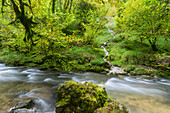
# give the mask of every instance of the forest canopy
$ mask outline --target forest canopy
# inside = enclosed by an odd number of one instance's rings
[[[158,49],[156,46],[157,41],[160,36],[165,36],[163,37],[168,38],[169,36],[169,1],[167,0],[129,0],[119,8],[119,13],[116,18],[118,30],[122,31],[127,34],[131,32],[134,35],[138,35],[142,42],[146,38],[149,42],[151,46],[154,51],[157,51]]]
[[[97,47],[94,41],[99,34],[105,26],[108,21],[106,17],[108,10],[105,4],[111,4],[107,1],[99,0],[39,0],[35,1],[31,0],[0,0],[1,6],[1,13],[0,28],[2,28],[0,31],[1,44],[2,48],[12,51],[18,52],[22,54],[27,55],[32,58],[34,62],[45,67],[50,67],[61,68],[64,70],[72,70],[77,67],[78,69],[77,64],[84,63],[85,55],[80,57],[84,59],[77,61],[76,61],[75,57],[71,58],[70,56],[72,48],[81,47],[86,45],[94,47],[92,49],[94,52],[98,49],[93,49]],[[100,53],[103,49],[99,49]],[[75,65],[77,66],[69,66],[71,65]],[[99,54],[95,56],[100,56]],[[70,64],[68,63],[70,60]]]

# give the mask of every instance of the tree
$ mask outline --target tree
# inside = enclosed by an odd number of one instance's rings
[[[19,5],[17,5],[16,1],[12,0],[8,1],[11,2],[13,9],[13,10],[15,13],[15,20],[8,24],[13,24],[17,22],[18,22],[18,19],[23,26],[24,26],[25,30],[25,36],[24,41],[26,42],[27,40],[31,40],[31,45],[35,44],[34,43],[33,41],[33,37],[35,33],[32,29],[37,23],[33,21],[33,17],[31,16],[32,17],[28,17],[28,15],[26,15],[25,7],[29,7],[29,8],[33,14],[31,4],[31,1],[30,0],[26,1],[30,4],[28,4],[24,1],[23,0],[19,0]],[[3,6],[8,5],[8,4],[6,0],[2,0],[2,14],[3,12]]]
[[[121,11],[117,17],[117,25],[121,31],[127,32],[131,32],[135,33],[142,39],[147,39],[149,42],[151,46],[153,51],[157,51],[159,49],[156,47],[156,43],[159,37],[163,35],[164,36],[168,35],[169,33],[168,29],[169,17],[169,1],[167,0],[129,0],[129,1],[125,3],[123,7],[121,7]]]

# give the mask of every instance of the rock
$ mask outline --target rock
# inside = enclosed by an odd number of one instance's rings
[[[152,77],[151,76],[145,75],[141,75],[140,77],[144,79],[148,79]]]
[[[129,113],[129,112],[125,105],[121,104],[115,100],[108,99],[106,103],[106,106],[96,109],[94,113]]]
[[[32,99],[30,100],[29,100],[22,102],[17,103],[14,107],[9,110],[10,113],[30,113],[34,113],[33,110],[29,109],[32,108],[34,104],[34,100]],[[24,112],[22,112],[22,111],[23,111]]]
[[[106,73],[107,72],[111,71],[109,69],[105,69]]]
[[[122,80],[124,79],[124,76],[120,75],[118,75],[118,78]]]
[[[132,76],[137,75],[137,73],[133,71],[130,71],[130,75],[134,75]]]
[[[127,75],[127,71],[126,73],[122,68],[116,67],[112,67],[108,74],[106,75]]]
[[[57,93],[56,111],[56,113],[90,113],[94,112],[97,108],[99,108],[103,106],[107,99],[107,94],[105,88],[101,87],[90,82],[80,83],[72,81],[66,81],[58,88]]]
[[[129,72],[134,70],[136,66],[132,65],[130,65],[128,66],[123,69],[124,71],[129,73]]]
[[[104,71],[104,68],[99,66],[92,66],[88,71],[100,73]]]
[[[109,68],[113,65],[109,64],[109,62],[105,61],[104,61],[100,63],[99,66],[106,67],[107,68]]]
[[[14,110],[11,112],[9,113],[35,113],[37,112],[33,109],[29,109],[23,108],[22,109],[18,109]]]
[[[107,94],[105,88],[102,87],[94,84],[90,82],[80,83],[72,81],[66,81],[58,88],[57,93],[56,112],[57,113],[94,113],[92,112],[99,113],[107,113],[101,111],[104,109],[111,111],[108,113],[128,113],[128,111],[126,107],[115,100],[113,100],[109,99]]]
[[[16,110],[18,108],[31,108],[34,104],[34,100],[30,99],[32,100],[23,101],[25,102],[20,102],[17,104],[15,106]]]
[[[151,75],[153,73],[152,70],[148,69],[144,69],[143,67],[139,67],[137,68],[136,68],[132,71],[130,71],[130,75]]]
[[[117,74],[121,75],[128,75],[128,73],[126,72],[122,72]]]
[[[110,76],[110,73],[107,73],[108,76]]]

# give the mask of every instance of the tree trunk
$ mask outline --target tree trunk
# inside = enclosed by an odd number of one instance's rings
[[[147,38],[151,46],[153,51],[158,51],[158,48],[156,46],[156,41],[152,42],[149,38]]]
[[[151,45],[153,51],[158,51],[158,49],[155,44],[155,43]]]
[[[52,13],[55,13],[55,1],[57,0],[52,0]]]

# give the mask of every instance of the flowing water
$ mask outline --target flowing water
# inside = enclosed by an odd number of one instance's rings
[[[54,96],[56,88],[62,83],[67,80],[71,80],[84,83],[82,82],[88,81],[105,87],[108,93],[111,98],[116,99],[127,106],[131,113],[170,113],[170,80],[164,79],[145,79],[126,77],[122,80],[116,77],[112,77],[102,74],[86,72],[81,74],[77,73],[61,74],[57,72],[42,71],[34,68],[14,67],[10,67],[3,65],[5,64],[0,64],[0,113],[7,113],[11,107],[12,107],[17,103],[26,99],[30,98],[34,98],[36,103],[35,106],[38,112],[39,113],[54,113],[55,107],[54,108],[56,97]]]

